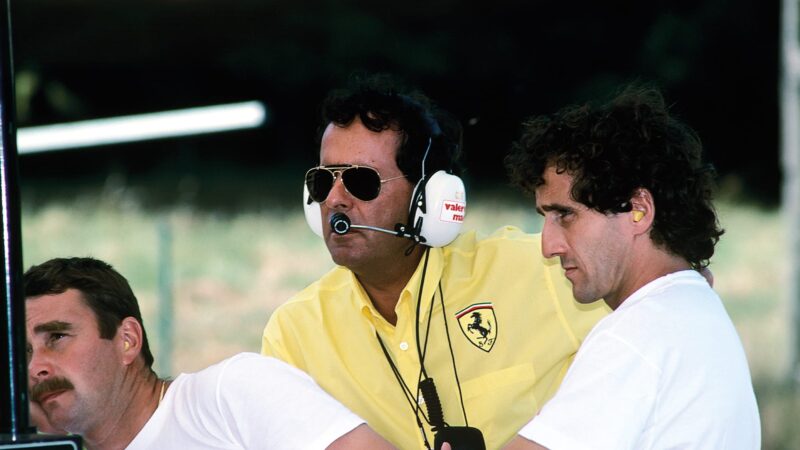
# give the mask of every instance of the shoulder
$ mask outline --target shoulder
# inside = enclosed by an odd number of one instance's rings
[[[280,386],[282,380],[289,380],[313,383],[306,373],[278,359],[250,352],[242,352],[206,369],[215,371],[219,373],[219,378],[227,385],[236,385],[240,386],[260,382],[266,382],[270,385]]]
[[[461,234],[455,241],[443,248],[444,258],[453,259],[461,258],[498,259],[521,258],[534,262],[533,260],[543,260],[541,253],[541,242],[539,233],[526,233],[518,228],[511,226],[503,226],[487,236],[480,236],[474,231]]]
[[[507,275],[535,281],[537,285],[544,283],[552,291],[552,283],[558,284],[559,290],[571,290],[561,268],[558,258],[545,258],[542,254],[540,233],[527,233],[514,226],[505,226],[484,237],[480,237],[473,231],[460,235],[458,239],[444,248],[444,256],[450,267],[468,266],[473,270],[499,272],[507,272]]]
[[[308,349],[304,347],[304,343],[327,339],[331,336],[325,336],[331,317],[352,319],[360,310],[356,307],[357,299],[355,292],[355,278],[350,271],[342,267],[336,267],[317,281],[300,292],[272,312],[262,335],[262,353],[275,356],[296,366],[304,367]]]
[[[649,283],[630,296],[609,318],[608,323],[633,326],[640,325],[636,328],[650,329],[675,326],[675,323],[699,325],[708,320],[708,316],[728,317],[720,299],[703,277],[693,270],[685,270],[664,276]]]
[[[504,226],[497,229],[486,237],[480,237],[475,231],[471,231],[460,234],[452,243],[444,248],[454,250],[475,248],[484,246],[501,245],[505,243],[510,243],[536,245],[540,245],[540,233],[527,233],[514,226]]]
[[[685,357],[692,353],[707,354],[701,358],[711,358],[715,347],[719,347],[727,339],[736,342],[734,328],[718,296],[701,276],[691,269],[662,277],[641,288],[630,297],[615,311],[598,324],[597,332],[606,332],[640,352],[649,355],[659,355],[676,352]],[[699,328],[705,332],[698,334]]]
[[[279,317],[285,317],[297,314],[307,315],[311,310],[317,310],[321,307],[321,303],[347,294],[352,291],[353,284],[352,279],[352,273],[347,269],[343,267],[337,266],[319,279],[296,294],[287,301],[275,309],[270,319],[270,322]]]
[[[304,372],[276,358],[249,352],[244,352],[235,355],[198,372],[182,376],[182,383],[194,393],[203,392],[214,393],[219,401],[231,401],[225,396],[232,395],[251,395],[253,391],[277,386],[298,385],[314,385],[312,379]]]

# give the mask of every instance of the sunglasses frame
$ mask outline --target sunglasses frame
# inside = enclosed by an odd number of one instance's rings
[[[342,164],[336,165],[321,165],[310,168],[305,174],[304,181],[307,187],[310,174],[323,170],[329,172],[333,176],[333,180],[331,184],[331,188],[328,192],[325,198],[321,199],[318,203],[324,202],[330,194],[330,192],[335,184],[337,179],[340,179],[346,192],[351,196],[361,201],[368,202],[376,199],[380,194],[382,189],[382,185],[387,182],[402,178],[406,178],[405,174],[385,179],[382,179],[379,171],[373,167],[364,165]],[[377,193],[373,199],[365,200],[351,193],[342,177],[343,173],[351,169],[368,169],[374,172],[377,176],[379,183],[377,189]],[[312,190],[308,189],[310,197],[312,194]],[[312,198],[312,200],[317,201]]]

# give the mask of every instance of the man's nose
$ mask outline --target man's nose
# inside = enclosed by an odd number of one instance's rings
[[[563,255],[565,250],[565,244],[562,231],[558,226],[552,223],[550,219],[546,217],[543,224],[541,236],[542,242],[542,255],[547,258]]]
[[[30,353],[28,365],[28,373],[30,378],[35,381],[39,382],[46,379],[52,375],[52,363],[49,357],[41,351],[31,351]]]
[[[342,180],[341,173],[335,179],[328,195],[324,202],[328,208],[338,210],[348,210],[352,205],[353,197],[347,191]]]

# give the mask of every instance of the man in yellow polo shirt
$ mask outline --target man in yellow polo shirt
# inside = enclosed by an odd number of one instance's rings
[[[481,240],[473,232],[461,234],[451,224],[463,221],[465,202],[462,183],[449,173],[455,170],[461,137],[460,127],[418,92],[404,92],[383,77],[370,77],[343,91],[332,92],[324,106],[319,166],[306,173],[306,211],[310,226],[323,236],[336,267],[274,312],[263,334],[262,353],[280,358],[310,374],[323,388],[361,417],[375,430],[401,449],[432,448],[436,433],[479,429],[488,449],[500,448],[516,433],[554,393],[584,336],[607,310],[603,307],[577,304],[558,262],[542,258],[540,238],[508,226]],[[463,439],[475,441],[472,433]]]

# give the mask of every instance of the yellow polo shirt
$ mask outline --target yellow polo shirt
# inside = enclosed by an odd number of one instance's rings
[[[453,364],[454,359],[469,425],[481,429],[489,449],[499,448],[512,438],[554,393],[583,338],[598,320],[608,312],[603,302],[580,306],[571,296],[571,287],[557,261],[542,258],[540,236],[525,233],[508,226],[479,241],[473,232],[465,233],[447,247],[431,249],[421,300],[420,340],[430,339],[424,361],[428,376],[434,379],[443,408],[445,422],[456,426],[465,424]],[[351,270],[338,266],[277,309],[270,318],[262,338],[262,354],[277,357],[309,373],[327,391],[368,422],[373,429],[401,449],[425,448],[415,415],[375,336],[377,330],[405,383],[416,394],[420,365],[416,344],[416,306],[424,258],[403,291],[396,306],[397,324],[393,327],[375,309]],[[423,426],[432,446],[433,436],[428,425]],[[426,332],[432,300],[433,306],[429,332]],[[444,311],[438,285],[443,293]]]

